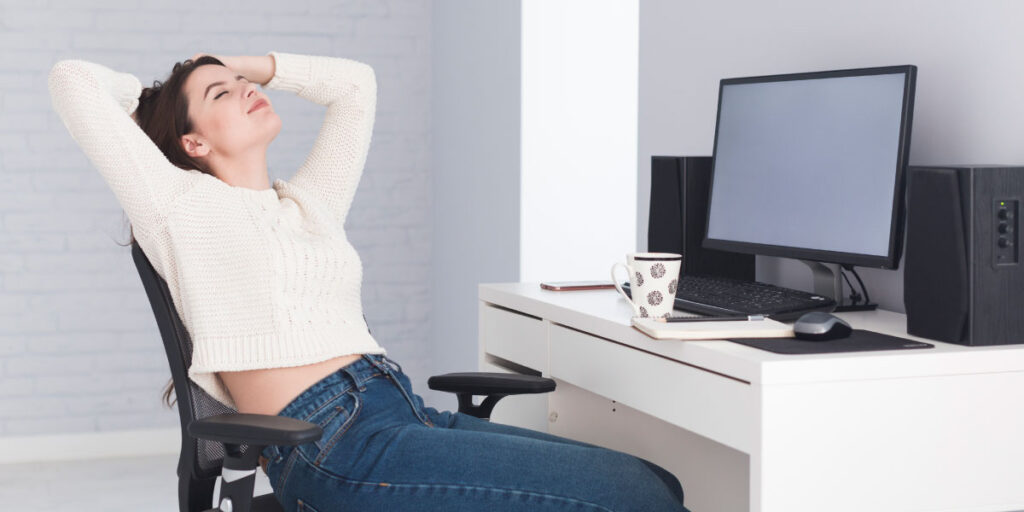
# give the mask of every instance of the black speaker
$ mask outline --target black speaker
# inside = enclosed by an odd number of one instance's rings
[[[998,166],[910,166],[907,175],[907,217],[905,251],[904,294],[908,333],[937,340],[967,345],[998,345],[1024,343],[1024,271],[1020,263],[1019,238],[1021,200],[1024,195],[1024,167]]]
[[[651,171],[651,185],[648,236],[648,252],[668,252],[682,254],[681,275],[702,275],[733,278],[751,281],[755,280],[755,256],[718,250],[704,249],[702,243],[705,236],[709,202],[712,156],[652,156]]]

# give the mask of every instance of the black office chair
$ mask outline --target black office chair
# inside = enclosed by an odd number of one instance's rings
[[[133,258],[149,299],[160,330],[171,371],[182,431],[182,441],[177,472],[179,479],[179,511],[184,512],[284,512],[273,493],[254,497],[255,474],[261,452],[268,445],[301,445],[319,440],[324,431],[317,425],[288,417],[239,413],[215,400],[190,380],[187,373],[191,362],[192,342],[178,315],[165,280],[157,273],[136,241],[132,242]],[[509,395],[550,392],[556,388],[553,380],[537,376],[484,372],[468,372],[432,376],[427,380],[430,389],[457,393],[460,412],[488,420],[495,403]],[[213,493],[217,477],[222,475],[222,469],[227,470],[222,480],[217,505],[213,505]],[[473,395],[487,395],[480,405],[472,405]]]

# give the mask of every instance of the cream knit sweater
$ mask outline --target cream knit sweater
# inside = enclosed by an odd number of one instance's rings
[[[74,139],[107,182],[132,224],[135,238],[159,274],[166,280],[178,313],[190,335],[194,347],[188,376],[213,398],[232,408],[238,409],[216,372],[306,365],[349,354],[387,354],[369,333],[361,311],[362,263],[342,228],[364,167],[375,117],[376,79],[371,66],[344,58],[271,52],[277,69],[265,88],[290,92],[328,108],[312,151],[290,181],[276,179],[271,189],[257,190],[232,186],[209,174],[175,167],[131,118],[143,88],[136,76],[83,60],[61,60],[52,67],[47,80],[53,106]]]

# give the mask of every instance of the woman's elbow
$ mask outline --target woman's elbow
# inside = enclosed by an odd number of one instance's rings
[[[364,94],[370,97],[376,97],[377,84],[375,72],[373,67],[364,63],[362,72],[361,73],[360,88]]]

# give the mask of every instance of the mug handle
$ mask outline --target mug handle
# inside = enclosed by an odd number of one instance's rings
[[[627,277],[632,271],[629,266],[621,262],[616,262],[611,268],[611,278],[616,289],[626,300],[634,310],[635,316],[639,317],[640,313],[637,306],[623,290],[615,276],[615,271],[619,265],[627,270]]]

